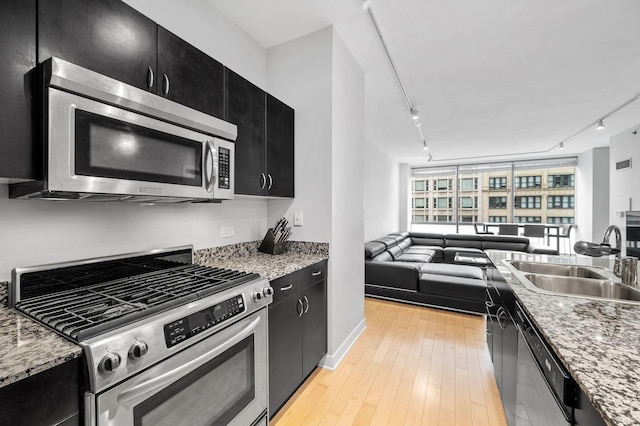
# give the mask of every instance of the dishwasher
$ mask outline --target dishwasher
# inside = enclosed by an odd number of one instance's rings
[[[573,409],[575,405],[576,391],[576,383],[549,348],[532,323],[520,305],[516,302],[516,322],[518,330],[518,348],[516,404],[516,425],[525,426],[574,425]]]

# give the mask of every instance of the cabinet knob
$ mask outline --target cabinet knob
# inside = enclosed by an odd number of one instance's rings
[[[117,369],[120,365],[121,361],[120,354],[113,352],[108,352],[101,360],[98,366],[98,370],[103,373],[111,373]]]
[[[128,354],[129,358],[133,359],[134,360],[140,359],[147,354],[148,350],[148,345],[143,341],[138,340],[133,344],[129,350]]]

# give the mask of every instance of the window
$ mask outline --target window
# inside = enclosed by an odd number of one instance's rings
[[[573,188],[575,185],[575,174],[565,174],[561,175],[548,175],[548,188],[556,188],[569,187]]]
[[[469,190],[477,190],[478,188],[478,179],[476,178],[464,178],[460,180],[460,190],[468,191]]]
[[[488,204],[490,209],[506,209],[507,207],[507,197],[489,197],[489,202]]]
[[[541,208],[541,196],[516,196],[514,203],[515,208],[525,209],[523,208],[531,209],[535,208],[537,209]]]
[[[461,215],[460,218],[460,222],[464,223],[468,223],[477,222],[477,216],[467,215]]]
[[[517,176],[515,182],[516,188],[526,188],[528,189],[541,188],[542,184],[542,176]]]
[[[477,208],[478,201],[478,197],[461,197],[460,200],[459,204],[460,208]]]
[[[443,215],[437,215],[436,217],[436,221],[441,222],[451,222],[451,216]]]
[[[452,180],[450,179],[438,179],[436,182],[436,188],[438,191],[447,190],[451,190],[452,188]]]
[[[541,223],[541,217],[539,216],[516,216],[515,219],[515,223]]]
[[[489,178],[489,189],[492,190],[506,190],[507,186],[507,178],[505,177],[500,177],[496,178],[493,177]]]
[[[574,195],[569,195],[567,196],[548,196],[547,201],[547,208],[552,208],[573,209],[574,207]]]
[[[428,207],[427,203],[428,204],[424,198],[416,198],[414,199],[413,200],[413,207],[416,208],[426,208]]]
[[[489,222],[496,223],[506,223],[507,216],[489,216]]]
[[[413,218],[413,222],[426,222],[426,216],[424,215],[414,215]]]
[[[550,224],[573,224],[574,222],[574,217],[548,217],[547,219],[547,223]]]
[[[440,209],[452,208],[452,199],[449,197],[441,197],[434,199],[434,203],[437,208]]]

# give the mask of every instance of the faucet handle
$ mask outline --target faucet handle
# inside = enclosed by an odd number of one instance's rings
[[[632,286],[636,286],[638,282],[638,261],[637,257],[627,256],[616,258],[616,263],[614,267],[614,274],[621,278],[623,284],[631,285]],[[616,268],[618,269],[618,273],[616,273]]]

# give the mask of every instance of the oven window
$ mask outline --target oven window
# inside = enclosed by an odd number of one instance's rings
[[[251,335],[212,360],[172,384],[134,408],[134,426],[188,425],[192,426],[209,425],[226,425],[242,411],[255,397],[254,337]]]
[[[163,183],[202,186],[202,142],[188,139],[96,114],[76,109],[75,114],[75,174],[80,175]]]

